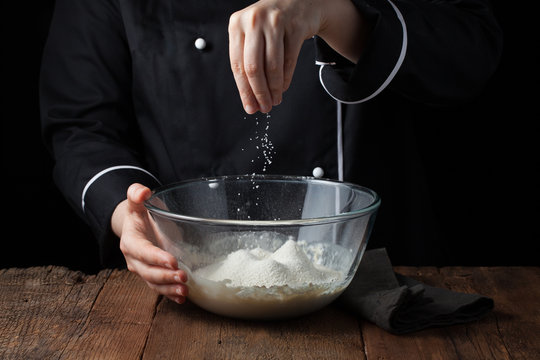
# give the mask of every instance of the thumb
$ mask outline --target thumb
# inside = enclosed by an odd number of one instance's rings
[[[127,189],[127,199],[120,202],[114,210],[111,219],[111,226],[114,233],[119,237],[121,237],[126,217],[131,214],[143,214],[146,210],[143,204],[143,202],[151,196],[151,190],[142,184],[134,183]]]
[[[147,187],[143,185],[138,183],[134,183],[128,188],[127,193],[127,198],[130,206],[138,207],[142,206],[143,202],[148,199],[151,195],[151,190]]]

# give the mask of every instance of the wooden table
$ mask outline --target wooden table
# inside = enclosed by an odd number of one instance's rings
[[[494,298],[495,310],[481,320],[473,323],[426,330],[407,335],[392,335],[365,321],[359,320],[335,306],[331,305],[320,311],[298,319],[276,322],[239,321],[213,315],[190,304],[178,305],[154,293],[136,276],[124,270],[104,270],[95,275],[88,275],[63,268],[50,266],[24,269],[0,269],[0,359],[9,359],[278,359],[540,359],[540,267],[503,267],[481,268],[456,267],[438,268],[397,267],[396,272],[416,278],[428,284],[465,292],[475,292]]]

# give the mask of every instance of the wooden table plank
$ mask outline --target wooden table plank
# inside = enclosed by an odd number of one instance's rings
[[[539,308],[540,286],[529,286],[533,284],[540,284],[540,268],[495,267],[491,268],[468,268],[448,267],[440,269],[441,285],[455,291],[474,293],[480,293],[493,298],[495,303],[495,309],[481,321],[473,324],[466,324],[452,328],[451,337],[461,358],[474,353],[470,358],[521,359],[540,358],[540,312]]]
[[[137,276],[126,271],[105,270],[95,275],[87,275],[56,266],[24,269],[0,269],[0,359],[92,358],[111,359],[197,358],[214,359],[277,359],[281,358],[338,359],[528,359],[540,359],[540,267],[468,268],[464,267],[432,268],[398,267],[397,271],[430,285],[444,287],[458,291],[480,293],[495,299],[495,310],[478,322],[422,331],[405,335],[392,335],[365,321],[360,321],[336,306],[332,305],[316,313],[295,319],[269,322],[241,321],[213,315],[191,304],[178,305],[155,294]]]
[[[88,315],[97,296],[101,290],[110,274],[109,270],[103,271],[96,275],[89,276],[63,268],[53,266],[24,269],[7,269],[0,274],[0,342],[0,359],[38,359],[57,358],[65,349],[66,345],[73,337],[77,337]]]
[[[505,347],[504,340],[498,330],[496,318],[498,310],[498,303],[501,299],[495,299],[496,309],[482,320],[475,323],[461,325],[453,327],[451,332],[447,328],[448,336],[452,341],[460,358],[475,359],[483,358],[506,359],[511,359],[512,357]],[[478,268],[474,269],[449,267],[440,269],[441,285],[452,290],[457,291],[471,293],[481,293],[487,296],[494,297],[495,293],[492,286],[481,286],[489,275],[486,275],[485,269]]]
[[[282,358],[303,359],[309,354],[308,359],[365,359],[364,348],[358,322],[355,318],[337,308],[331,307],[307,316],[281,321],[259,321],[233,320],[206,312],[189,303],[179,305],[165,299],[159,305],[155,320],[149,336],[144,359],[178,359],[182,358],[193,359],[278,359]]]
[[[495,309],[488,317],[490,324],[489,328],[475,327],[469,326],[469,333],[477,332],[494,348],[493,339],[500,338],[500,345],[497,341],[498,349],[507,353],[509,358],[516,359],[540,359],[540,268],[526,267],[494,267],[492,268],[483,268],[478,271],[471,272],[470,278],[471,280],[470,289],[491,296],[495,302]],[[457,290],[466,289],[456,286],[455,282],[459,277],[459,270],[451,268],[442,270],[450,288]]]
[[[158,301],[161,297],[149,289],[145,283],[134,274],[124,271],[114,270],[103,287],[90,311],[83,327],[76,337],[71,338],[61,358],[66,359],[77,359],[100,358],[120,360],[125,359],[140,359],[143,354],[149,330],[151,326]]]

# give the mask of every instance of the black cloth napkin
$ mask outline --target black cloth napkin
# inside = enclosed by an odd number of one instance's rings
[[[477,320],[493,309],[494,303],[492,299],[481,295],[456,292],[446,289],[429,286],[413,279],[395,273],[387,254],[386,249],[367,250],[362,259],[356,274],[349,286],[338,299],[337,303],[349,309],[361,317],[394,334],[401,334],[408,333],[431,327],[437,327],[453,325]]]

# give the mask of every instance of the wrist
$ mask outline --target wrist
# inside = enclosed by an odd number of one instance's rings
[[[344,57],[354,63],[358,62],[369,32],[369,27],[362,14],[350,0],[320,0],[320,5],[321,17],[319,30],[316,35],[322,38],[327,44]]]
[[[111,217],[111,228],[113,232],[116,236],[121,237],[124,220],[127,213],[127,209],[128,201],[127,199],[119,203],[116,207]]]

